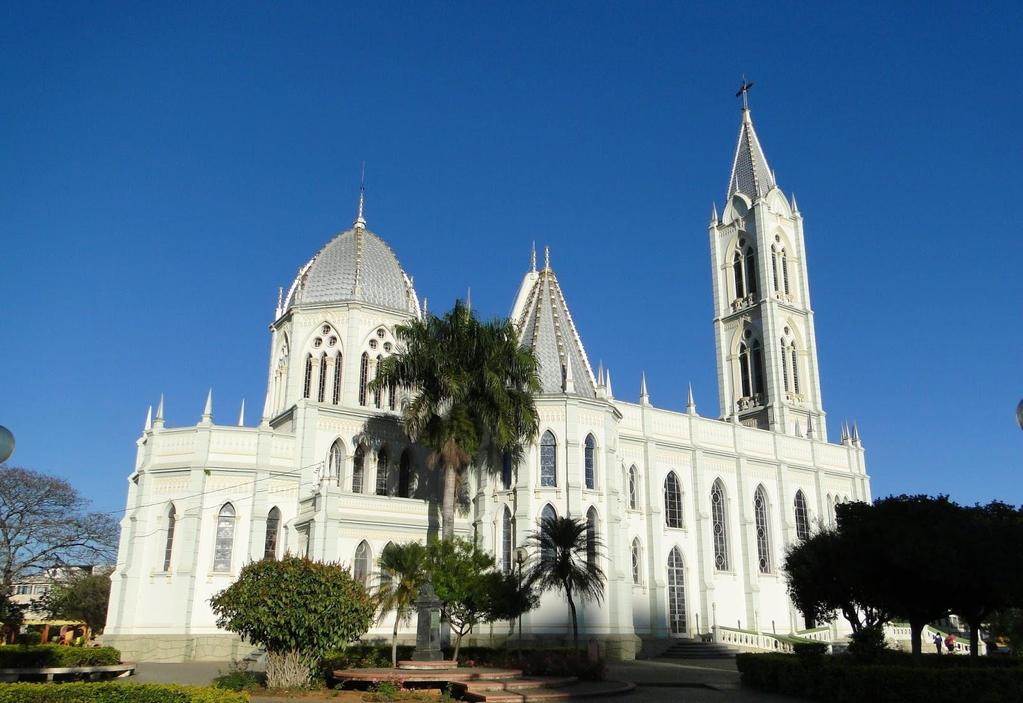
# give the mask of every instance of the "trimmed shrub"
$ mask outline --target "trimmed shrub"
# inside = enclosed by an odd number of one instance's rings
[[[817,666],[806,666],[796,656],[780,654],[739,654],[736,659],[743,685],[763,691],[834,703],[932,703],[935,698],[968,700],[972,703],[994,703],[1023,700],[1023,665],[1009,666],[984,662],[969,664],[967,657],[933,656],[918,662],[907,656],[884,656],[874,665],[864,665],[852,658],[843,656],[827,657]],[[943,660],[960,660],[953,663]]]
[[[792,645],[794,653],[804,665],[813,666],[819,665],[823,660],[827,653],[828,645],[822,642],[813,641],[811,642],[799,642]]]
[[[108,703],[245,703],[250,700],[247,693],[219,689],[155,684],[127,684],[108,682],[93,683],[22,683],[0,684],[0,703]]]
[[[121,653],[117,649],[110,647],[73,647],[54,645],[15,645],[0,647],[0,668],[27,668],[93,666],[111,665],[121,663]]]

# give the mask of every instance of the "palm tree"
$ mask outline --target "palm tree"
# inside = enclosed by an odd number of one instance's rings
[[[417,542],[410,542],[400,545],[390,543],[384,548],[378,561],[382,571],[382,577],[375,594],[381,617],[391,611],[395,612],[394,626],[392,634],[392,666],[397,668],[397,635],[399,624],[408,620],[421,584],[426,580],[427,550],[425,546]]]
[[[516,329],[508,319],[481,323],[461,301],[456,301],[454,308],[441,318],[429,314],[397,327],[395,331],[400,344],[398,351],[380,364],[372,388],[399,387],[413,391],[412,400],[403,408],[403,422],[407,435],[430,449],[430,462],[443,470],[442,539],[451,539],[454,534],[454,518],[457,484],[472,461],[492,467],[500,466],[495,458],[508,451],[516,459],[522,455],[523,446],[537,436],[538,419],[533,396],[540,391],[537,359],[531,349],[520,345]]]
[[[574,646],[578,648],[578,627],[576,607],[573,594],[577,594],[583,601],[589,600],[602,601],[605,575],[597,562],[604,543],[590,530],[585,520],[562,517],[546,517],[541,520],[539,529],[529,535],[527,542],[539,553],[527,572],[526,582],[541,593],[551,590],[563,591],[567,598],[572,619]]]

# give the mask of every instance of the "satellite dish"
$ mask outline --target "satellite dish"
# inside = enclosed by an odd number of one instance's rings
[[[0,426],[0,463],[6,461],[13,453],[15,446],[15,439],[12,433],[6,427]]]

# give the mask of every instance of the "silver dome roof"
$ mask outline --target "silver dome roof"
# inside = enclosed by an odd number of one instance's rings
[[[321,305],[345,302],[361,302],[416,316],[420,315],[419,303],[410,278],[402,268],[394,252],[380,237],[358,224],[353,228],[345,231],[333,238],[298,272],[280,312],[296,305]]]

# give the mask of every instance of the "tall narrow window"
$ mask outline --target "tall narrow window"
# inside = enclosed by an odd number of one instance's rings
[[[540,445],[540,483],[541,487],[553,487],[557,485],[556,457],[556,451],[557,445],[553,434],[548,430],[542,435]]]
[[[364,352],[361,357],[360,366],[359,399],[359,403],[362,407],[366,405],[366,395],[368,379],[368,371],[369,357],[367,352]]]
[[[792,390],[791,389],[789,381],[788,347],[783,338],[780,343],[781,355],[781,363],[783,375],[783,385],[786,391]]]
[[[711,493],[712,530],[714,553],[715,569],[719,571],[729,571],[728,537],[727,532],[727,521],[724,486],[718,478],[712,486]]]
[[[775,248],[772,252],[772,279],[773,289],[777,292],[781,292],[779,277],[779,253]]]
[[[264,559],[277,559],[278,541],[281,519],[281,514],[278,508],[274,507],[269,511],[266,522],[266,530],[264,544]]]
[[[388,495],[388,490],[389,478],[388,455],[386,449],[380,449],[377,455],[376,492],[377,495],[384,496]]]
[[[379,410],[382,406],[382,392],[380,388],[376,388],[373,392],[373,396],[374,406]],[[383,358],[382,355],[378,355],[376,359],[374,377],[376,378],[379,374],[379,369]]]
[[[512,487],[513,475],[513,459],[511,451],[503,451],[502,456],[501,481],[501,486],[503,490],[508,490]]]
[[[637,469],[633,464],[628,471],[628,504],[629,508],[634,510],[638,509],[638,495],[639,491]]]
[[[328,457],[328,478],[335,483],[340,486],[344,452],[340,438],[332,444]]]
[[[169,572],[171,568],[172,560],[174,538],[176,523],[176,508],[172,503],[167,514],[167,526],[163,567],[163,572]]]
[[[809,523],[807,506],[804,494],[801,490],[797,490],[794,500],[794,511],[796,534],[798,540],[806,540],[809,536]]]
[[[771,573],[772,569],[770,549],[770,529],[769,524],[766,492],[761,484],[756,490],[754,496],[754,512],[759,572],[764,573]]]
[[[502,569],[506,574],[511,573],[514,547],[514,534],[512,514],[508,506],[505,506],[502,514]]]
[[[597,514],[594,508],[590,507],[586,514],[586,548],[587,564],[590,569],[596,566],[598,538],[597,533]]]
[[[681,553],[678,547],[673,547],[668,557],[667,568],[667,581],[669,625],[671,633],[677,635],[683,635],[687,633],[687,619],[685,589],[685,574],[684,565]]]
[[[397,388],[396,384],[391,383],[388,388],[388,406],[391,411],[396,410],[397,404]]]
[[[735,289],[735,296],[737,299],[745,297],[745,288],[742,262],[743,260],[741,252],[737,251],[734,253],[732,266]]]
[[[741,386],[741,393],[743,397],[748,397],[752,396],[750,357],[749,350],[745,343],[740,343],[739,352],[739,363]]]
[[[352,491],[355,493],[362,493],[363,489],[365,460],[365,452],[364,448],[361,444],[355,451],[353,460]]]
[[[303,398],[310,398],[312,377],[313,359],[312,354],[308,354],[306,358],[303,392]]]
[[[786,294],[790,294],[789,275],[787,261],[787,255],[784,248],[781,253],[781,267],[783,279],[784,291]]]
[[[632,577],[633,583],[637,585],[641,583],[641,563],[640,544],[638,538],[635,538],[632,543],[631,548],[631,555]]]
[[[584,444],[584,479],[586,488],[592,490],[595,488],[595,449],[596,444],[593,435],[589,434],[586,438]]]
[[[216,530],[213,571],[218,572],[230,572],[231,567],[236,513],[232,503],[225,503],[219,511]]]
[[[411,461],[408,449],[406,449],[401,456],[399,469],[398,490],[399,497],[407,498],[411,497],[410,493],[411,489]]]
[[[800,388],[797,356],[795,342],[792,342],[789,347],[789,355],[791,366],[791,373],[793,392],[796,393],[800,393]]]
[[[325,402],[325,397],[327,374],[327,356],[325,353],[321,355],[319,367],[318,390],[318,402]]]
[[[664,485],[665,521],[668,528],[683,528],[683,519],[681,493],[681,488],[676,474],[671,470],[667,475]]]
[[[334,405],[338,405],[341,397],[342,381],[343,359],[342,353],[338,350],[334,360],[334,373],[332,397],[332,402]]]
[[[370,550],[367,542],[364,539],[357,547],[353,563],[353,578],[364,586],[368,586],[368,579],[370,568]]]
[[[540,552],[541,561],[545,563],[549,563],[554,560],[555,554],[553,546],[546,541],[541,543]],[[541,527],[546,523],[557,519],[557,514],[552,505],[548,504],[542,510],[540,515]]]
[[[753,367],[753,391],[755,394],[764,392],[765,388],[764,381],[764,367],[762,349],[759,341],[755,339],[751,346],[751,352]]]
[[[757,284],[756,265],[755,251],[750,247],[746,253],[745,259],[746,287],[748,295],[756,296],[758,288]]]

